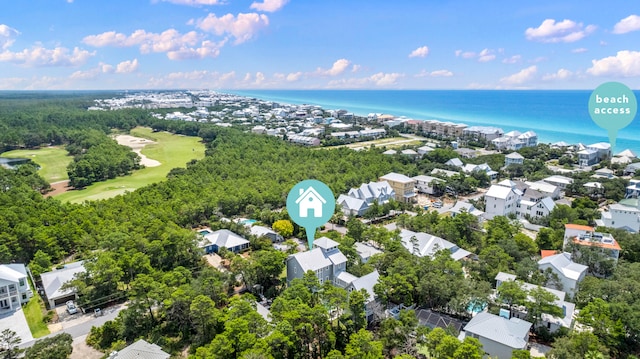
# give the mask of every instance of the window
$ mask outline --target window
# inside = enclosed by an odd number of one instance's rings
[[[25,280],[24,278],[20,278],[19,281],[19,286],[23,287],[24,285],[25,287]]]
[[[22,295],[22,299],[25,300],[27,299],[27,295],[23,293]]]

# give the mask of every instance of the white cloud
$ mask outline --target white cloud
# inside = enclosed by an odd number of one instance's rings
[[[592,67],[586,70],[587,72],[595,76],[631,77],[640,76],[640,51],[634,51],[624,50],[617,52],[616,56],[611,56],[597,60],[592,60]]]
[[[500,79],[500,82],[507,85],[519,85],[529,81],[533,80],[537,72],[537,68],[536,64],[526,68],[516,73],[506,77]]]
[[[216,5],[224,4],[224,2],[223,1],[215,0],[161,0],[161,1],[175,4],[180,5],[196,6],[200,6],[205,5],[205,6]]]
[[[84,43],[95,47],[104,47],[108,46],[121,47],[127,47],[138,46],[142,54],[153,53],[166,53],[168,58],[172,60],[178,60],[198,58],[213,58],[218,56],[221,48],[225,42],[224,40],[218,43],[207,40],[201,41],[201,35],[194,31],[183,34],[174,29],[168,29],[161,33],[154,33],[139,29],[128,35],[111,31],[96,35],[86,36],[83,40]]]
[[[503,59],[502,62],[506,64],[513,64],[517,63],[521,61],[521,55],[514,55],[510,57]]]
[[[0,49],[6,49],[11,46],[14,42],[15,41],[15,37],[19,35],[20,33],[15,29],[8,26],[4,24],[0,24]]]
[[[614,34],[622,34],[626,33],[640,30],[640,16],[634,14],[627,17],[621,20],[615,24],[613,31]]]
[[[352,68],[351,72],[355,73],[359,71],[360,71],[361,67],[362,66],[358,64],[354,64],[352,67]]]
[[[442,70],[437,70],[429,72],[430,71],[423,70],[419,73],[413,76],[418,78],[425,77],[450,77],[454,75],[451,71],[444,69],[440,69]]]
[[[297,72],[293,73],[289,73],[286,77],[286,80],[290,82],[294,82],[299,80],[302,77],[303,73],[301,72]]]
[[[196,70],[188,72],[173,72],[160,77],[154,77],[150,78],[146,87],[153,88],[210,88],[229,87],[235,79],[236,73],[233,71],[225,73],[213,72],[205,70]]]
[[[430,76],[435,77],[449,77],[453,76],[453,72],[443,69],[441,70],[436,70],[431,72],[430,75]]]
[[[318,68],[315,73],[319,75],[332,76],[336,76],[342,74],[351,64],[352,63],[348,60],[343,58],[342,59],[336,60],[333,64],[331,68],[327,70],[321,69],[323,68]]]
[[[564,80],[568,79],[573,76],[573,73],[566,69],[562,68],[557,71],[557,72],[549,74],[544,75],[541,80],[547,81],[560,80]]]
[[[456,57],[461,57],[467,59],[477,59],[478,62],[488,62],[493,60],[496,58],[495,51],[491,49],[486,48],[481,51],[477,53],[471,51],[467,51],[457,50],[455,52]]]
[[[265,78],[265,75],[261,72],[256,72],[256,74],[254,84],[256,85],[260,85],[264,82]]]
[[[594,31],[597,27],[593,25],[587,25],[586,27],[581,23],[577,23],[571,20],[566,19],[557,23],[554,19],[545,19],[538,28],[526,28],[525,35],[528,40],[546,43],[556,43],[563,42],[568,43],[578,41]]]
[[[116,67],[115,72],[118,73],[129,73],[133,72],[137,70],[139,64],[137,59],[133,59],[135,60],[124,61],[119,63]]]
[[[588,51],[588,49],[586,48],[577,48],[570,51],[573,53],[583,53]]]
[[[269,20],[267,16],[263,14],[251,13],[239,13],[237,17],[232,14],[227,14],[219,18],[215,14],[211,13],[204,19],[192,20],[188,23],[195,23],[197,27],[205,31],[221,36],[225,34],[229,34],[235,38],[235,43],[238,44],[252,39],[261,29],[266,28],[269,24]]]
[[[358,88],[369,87],[373,85],[380,87],[391,87],[397,84],[397,80],[405,76],[403,73],[386,73],[380,72],[367,77],[332,80],[327,85],[328,88]]]
[[[78,66],[83,64],[91,57],[95,55],[95,52],[91,52],[75,47],[72,51],[63,47],[58,47],[51,49],[47,49],[40,45],[35,45],[34,47],[17,52],[6,50],[0,53],[0,62],[10,62],[31,67],[42,66]]]
[[[478,61],[481,62],[486,62],[494,60],[496,58],[495,54],[492,53],[495,51],[485,48],[478,54]]]
[[[265,0],[261,3],[257,2],[253,2],[250,6],[250,8],[258,11],[269,12],[273,12],[277,11],[283,7],[290,0]]]
[[[421,46],[423,47],[419,47],[414,50],[409,54],[409,58],[419,57],[422,58],[426,57],[429,53],[429,48],[426,46]]]

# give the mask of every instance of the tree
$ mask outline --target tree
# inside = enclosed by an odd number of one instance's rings
[[[507,280],[501,283],[497,290],[498,294],[498,297],[503,303],[508,305],[511,312],[513,305],[520,305],[524,303],[527,298],[527,291],[523,287],[522,282],[518,281]]]
[[[512,359],[531,359],[531,354],[529,350],[514,350],[512,353]]]
[[[287,238],[293,235],[294,229],[293,224],[288,220],[278,220],[273,223],[272,228],[273,230],[277,232],[285,238]]]
[[[210,341],[215,333],[214,328],[217,320],[218,312],[213,301],[209,298],[203,295],[196,296],[190,306],[190,315],[192,319],[193,325],[198,335],[199,341],[201,343],[205,343]]]
[[[382,342],[373,340],[373,334],[365,329],[361,329],[356,333],[352,334],[345,350],[345,359],[383,359],[383,347]]]
[[[71,335],[67,333],[63,333],[50,338],[39,340],[32,346],[25,350],[25,357],[31,359],[67,359],[71,354],[73,349],[72,346],[73,339]]]
[[[554,302],[558,300],[558,297],[554,294],[546,290],[545,288],[538,286],[528,292],[530,300],[525,302],[525,306],[527,309],[527,316],[533,323],[535,328],[539,326],[543,314],[548,314],[554,316],[558,316],[562,315],[562,309],[556,306]]]
[[[7,328],[3,330],[0,334],[0,357],[3,359],[14,359],[20,357],[18,356],[24,351],[18,347],[21,342],[21,338],[17,334],[17,333]]]
[[[29,264],[29,268],[34,277],[39,277],[41,273],[44,273],[50,271],[52,266],[51,258],[48,254],[41,250],[38,250],[35,254],[33,260]]]

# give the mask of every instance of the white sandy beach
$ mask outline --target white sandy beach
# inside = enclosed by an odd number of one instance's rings
[[[129,135],[119,135],[114,138],[121,145],[130,147],[133,151],[139,155],[141,159],[140,163],[146,167],[156,167],[162,164],[158,161],[147,157],[140,152],[146,145],[155,143],[156,142],[147,139],[136,137]]]

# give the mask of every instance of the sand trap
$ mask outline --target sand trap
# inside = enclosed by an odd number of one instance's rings
[[[151,159],[147,157],[141,153],[141,149],[146,145],[155,143],[156,142],[146,139],[132,136],[128,135],[119,135],[114,138],[121,145],[130,147],[133,151],[139,155],[141,159],[140,163],[146,167],[154,167],[162,165],[159,161]]]

